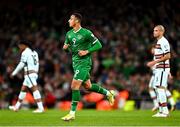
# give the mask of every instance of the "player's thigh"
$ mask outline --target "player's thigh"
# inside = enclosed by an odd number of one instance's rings
[[[78,80],[83,82],[87,81],[90,77],[89,70],[90,72],[90,68],[88,67],[84,67],[80,66],[74,69],[74,75],[73,79]]]
[[[168,74],[168,72],[164,71],[157,71],[155,74],[154,81],[154,85],[157,87],[163,87],[167,88]]]
[[[73,78],[71,85],[71,89],[74,90],[79,90],[80,87],[82,83],[82,81],[74,79]]]
[[[21,90],[23,92],[27,92],[28,89],[27,86],[22,85]]]
[[[33,86],[37,86],[37,76],[32,76],[26,75],[28,76],[25,76],[24,80],[23,85],[29,87],[27,88],[32,88]]]
[[[149,88],[154,88],[155,87],[154,82],[155,77],[154,79],[155,75],[152,75],[150,80],[149,83]]]

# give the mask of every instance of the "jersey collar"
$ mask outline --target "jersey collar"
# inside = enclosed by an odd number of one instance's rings
[[[76,33],[80,31],[82,27],[81,27],[76,31],[73,30],[74,33]]]

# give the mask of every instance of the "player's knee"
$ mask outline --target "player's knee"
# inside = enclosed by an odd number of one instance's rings
[[[79,90],[80,87],[73,84],[71,86],[72,91],[73,90]]]
[[[84,85],[84,88],[88,90],[89,88],[89,86],[88,85]]]
[[[91,84],[85,84],[84,87],[85,89],[89,90],[91,88]]]
[[[31,90],[34,92],[34,91],[38,90],[38,87],[36,86],[32,86]]]
[[[79,90],[80,87],[82,82],[77,80],[73,80],[71,85],[71,89],[74,90]]]
[[[27,92],[27,87],[23,85],[21,88],[22,93],[23,92]]]
[[[149,90],[150,91],[154,91],[154,89],[150,87]]]
[[[71,85],[71,89],[74,90],[76,87],[73,85]]]
[[[166,87],[162,86],[158,86],[157,88],[159,89],[163,89],[166,90]]]

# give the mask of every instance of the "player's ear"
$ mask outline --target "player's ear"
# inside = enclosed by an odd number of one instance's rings
[[[74,21],[77,23],[80,21],[76,20]]]

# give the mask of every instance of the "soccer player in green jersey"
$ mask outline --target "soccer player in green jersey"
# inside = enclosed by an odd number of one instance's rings
[[[63,48],[65,50],[70,50],[72,53],[72,63],[74,72],[74,76],[71,84],[72,94],[72,100],[70,113],[63,117],[62,116],[62,120],[67,121],[75,119],[75,113],[77,105],[80,100],[80,86],[82,85],[87,89],[104,95],[107,96],[108,102],[109,100],[110,105],[114,105],[114,91],[112,90],[109,91],[96,84],[91,84],[90,77],[90,72],[92,64],[91,54],[96,51],[102,48],[102,46],[100,42],[93,34],[90,30],[81,27],[81,22],[82,18],[81,14],[77,13],[73,13],[70,17],[69,22],[69,26],[73,28],[71,30],[67,32],[64,45]]]

